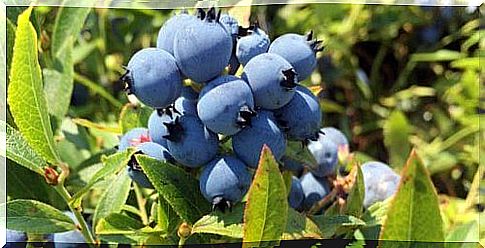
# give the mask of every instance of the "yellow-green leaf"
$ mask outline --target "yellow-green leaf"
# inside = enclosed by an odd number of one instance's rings
[[[282,236],[282,240],[290,240],[301,239],[305,238],[318,239],[322,238],[321,232],[318,226],[309,218],[303,214],[298,212],[291,208],[288,208],[288,219],[286,224],[286,228]]]
[[[243,247],[249,247],[267,245],[278,245],[286,226],[288,209],[288,203],[284,179],[278,167],[278,165],[269,148],[265,145],[262,150],[260,161],[248,193],[248,197],[244,214],[243,239]]]
[[[46,100],[43,91],[43,86],[40,66],[38,61],[37,40],[37,35],[35,29],[29,20],[32,9],[32,6],[18,17],[18,25],[16,30],[15,39],[8,91],[8,102],[11,113],[19,130],[22,134],[30,147],[50,163],[55,163],[59,162],[59,156],[55,148],[49,115],[48,114]]]
[[[389,152],[390,158],[390,163],[392,167],[397,168],[402,168],[406,161],[406,156],[409,154],[411,147],[408,139],[411,131],[411,128],[405,115],[399,110],[395,110],[395,111],[391,113],[389,117],[386,121],[384,125],[384,142]]]
[[[397,247],[395,242],[386,242],[381,240],[404,240],[413,242],[400,243],[401,247],[416,247],[416,245],[430,245],[421,242],[444,242],[443,222],[441,217],[437,194],[429,175],[424,165],[414,150],[413,150],[402,173],[400,185],[387,213],[387,217],[384,223],[380,237],[381,241],[378,246],[382,248],[393,247]],[[443,244],[435,243],[436,247],[443,247]]]
[[[153,110],[147,107],[138,106],[131,104],[126,104],[122,109],[120,114],[119,125],[122,129],[122,133],[125,133],[136,127],[146,127],[150,116]]]
[[[361,217],[363,209],[363,204],[365,193],[365,189],[362,171],[359,165],[355,164],[353,173],[355,174],[354,184],[348,195],[347,200],[343,208],[342,214],[349,215],[357,217]]]
[[[224,214],[220,211],[214,211],[198,220],[192,227],[192,233],[203,233],[220,235],[228,237],[241,239],[243,236],[243,224],[242,226],[243,218],[243,204],[238,204],[230,211],[226,211]]]

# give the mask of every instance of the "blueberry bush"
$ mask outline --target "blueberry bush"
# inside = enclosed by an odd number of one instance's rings
[[[478,21],[483,8],[340,4],[289,4],[199,8],[178,10],[138,8],[8,7],[6,15],[7,119],[1,122],[7,142],[1,156],[6,157],[7,203],[0,205],[7,213],[7,241],[59,247],[76,247],[124,244],[137,245],[175,245],[237,243],[245,247],[274,246],[293,240],[312,241],[308,245],[336,241],[343,247],[476,247],[485,235],[480,229],[485,202],[479,197],[483,190],[483,159],[479,154],[484,151],[482,88],[479,83],[483,79],[483,24]]]

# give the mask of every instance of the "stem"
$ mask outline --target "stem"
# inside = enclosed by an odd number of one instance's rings
[[[182,248],[185,244],[186,238],[180,237],[178,245],[179,248]]]
[[[123,104],[115,98],[101,86],[87,78],[79,74],[75,73],[74,76],[74,80],[79,83],[87,87],[94,92],[98,94],[102,97],[104,98],[114,106],[119,108],[123,106]]]
[[[58,185],[54,187],[56,190],[67,204],[69,208],[74,214],[78,222],[81,227],[81,232],[84,238],[88,243],[89,247],[95,247],[95,241],[84,218],[83,217],[80,210],[74,207],[70,204],[71,196],[65,187],[61,184]]]
[[[144,225],[148,225],[149,222],[148,217],[146,210],[146,201],[143,197],[142,191],[141,190],[139,186],[135,183],[134,184],[134,188],[136,196],[137,202],[139,209],[140,216]]]

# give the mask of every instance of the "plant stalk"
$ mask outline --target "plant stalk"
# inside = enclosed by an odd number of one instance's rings
[[[135,183],[134,184],[134,188],[140,215],[142,221],[144,225],[148,225],[149,222],[148,217],[146,210],[146,201],[143,196],[142,192],[139,186]]]

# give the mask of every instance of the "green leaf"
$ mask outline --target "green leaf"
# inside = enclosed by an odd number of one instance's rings
[[[15,32],[16,27],[15,24],[10,21],[10,19],[8,19],[6,20],[7,32],[7,36],[6,43],[7,47],[6,52],[7,52],[6,56],[7,60],[7,72],[10,72],[11,63],[15,37]]]
[[[143,155],[135,155],[136,159],[151,182],[161,197],[163,197],[171,206],[176,213],[184,220],[191,224],[195,223],[201,216],[209,211],[210,207],[208,202],[203,197],[200,192],[198,181],[179,167],[159,161],[150,157]]]
[[[84,119],[76,118],[77,119],[73,119],[73,122],[79,125],[90,129],[94,129],[98,130],[102,132],[107,132],[115,134],[121,134],[121,130],[117,127],[113,127],[102,125],[103,124],[94,123],[88,120]]]
[[[312,216],[311,218],[314,222],[320,228],[322,235],[323,233],[323,238],[331,238],[336,235],[356,229],[365,225],[365,222],[353,216],[343,215],[336,215],[330,216],[318,215],[316,216]]]
[[[71,219],[60,211],[47,204],[32,200],[14,200],[1,205],[1,209],[6,207],[7,219],[7,228],[10,229],[36,234],[45,234],[63,232],[77,229],[75,225]]]
[[[65,116],[69,108],[72,93],[74,85],[73,83],[74,67],[72,57],[73,42],[71,38],[68,38],[65,42],[63,47],[59,51],[54,58],[55,68],[50,69],[48,68],[43,69],[44,89],[44,93],[46,97],[49,113],[58,118],[61,119]]]
[[[157,228],[163,230],[161,231],[170,232],[176,228],[179,224],[180,220],[180,218],[170,205],[163,197],[159,197],[158,202],[158,204],[156,204],[156,216]]]
[[[362,216],[363,208],[363,204],[365,193],[365,189],[362,171],[359,165],[355,165],[354,167],[355,179],[354,184],[348,195],[347,200],[343,208],[343,214],[358,217]]]
[[[479,241],[479,226],[476,220],[471,222],[458,226],[447,235],[445,247],[448,248],[476,248]]]
[[[140,244],[144,243],[147,239],[154,235],[160,236],[162,233],[159,232],[150,227],[146,227],[140,222],[128,216],[121,214],[117,213],[113,213],[104,218],[100,220],[96,227],[96,231],[95,232],[101,240],[109,242],[121,243],[128,244]]]
[[[322,238],[322,235],[318,226],[310,219],[303,214],[298,212],[291,208],[288,208],[288,219],[286,224],[286,228],[282,236],[282,240],[290,240],[301,239],[305,238],[318,239]]]
[[[134,152],[133,150],[129,149],[127,151],[116,153],[107,157],[103,157],[102,161],[104,165],[100,170],[96,172],[90,180],[87,185],[80,190],[72,197],[71,202],[75,206],[80,206],[82,198],[91,188],[94,185],[106,177],[113,175],[119,172],[120,170],[125,169],[130,159]]]
[[[195,223],[192,227],[192,234],[199,233],[213,234],[220,235],[233,238],[242,239],[243,237],[243,218],[244,204],[236,204],[232,210],[224,213],[220,211],[214,211],[209,214],[204,216]]]
[[[401,181],[397,192],[389,208],[386,220],[382,228],[383,229],[380,236],[380,240],[403,240],[421,242],[444,242],[443,222],[441,217],[437,194],[429,175],[425,167],[413,149],[401,176]],[[380,242],[380,247],[394,247],[392,243]],[[418,243],[408,242],[405,247],[415,247]],[[436,247],[442,247],[438,243]]]
[[[76,64],[83,61],[87,57],[96,49],[98,48],[98,44],[103,41],[99,39],[91,42],[87,43],[80,44],[73,48],[73,63]]]
[[[466,57],[466,54],[462,53],[456,51],[443,49],[432,53],[416,53],[411,56],[411,61],[416,62],[428,62],[443,61],[447,61],[456,60],[461,58]]]
[[[307,165],[312,169],[316,169],[317,165],[317,163],[315,159],[306,146],[303,146],[301,142],[293,141],[288,141],[287,143],[287,147],[284,155],[291,159],[296,161]]]
[[[53,31],[52,36],[51,50],[53,57],[56,57],[66,45],[66,42],[69,42],[70,39],[77,37],[81,30],[84,24],[86,18],[91,10],[91,8],[81,7],[61,7],[57,13]],[[67,0],[63,3],[66,4],[67,2],[76,3],[71,0]],[[89,1],[92,2],[92,0]]]
[[[121,128],[123,134],[129,131],[134,128],[139,127],[146,127],[148,123],[148,119],[152,112],[152,109],[147,107],[138,106],[131,104],[126,104],[122,109],[120,115],[119,125]]]
[[[1,148],[1,156],[5,156],[20,165],[26,168],[43,176],[44,174],[44,167],[46,166],[46,162],[30,147],[20,133],[5,122],[0,121],[0,125],[7,127],[1,129],[6,131],[6,151]]]
[[[260,161],[248,193],[248,198],[244,214],[243,239],[243,247],[257,246],[261,246],[264,241],[271,242],[271,244],[265,242],[264,245],[277,245],[285,229],[287,220],[288,206],[287,195],[284,180],[277,164],[269,148],[265,145],[262,150]]]
[[[104,193],[97,204],[93,217],[93,226],[96,226],[99,220],[107,216],[112,213],[120,213],[129,195],[131,184],[131,180],[128,175],[126,170],[122,170],[116,178],[111,183],[106,189]]]
[[[384,129],[384,142],[389,152],[390,158],[390,163],[392,167],[397,168],[402,168],[406,161],[406,157],[409,153],[411,148],[408,140],[411,130],[411,128],[405,115],[399,110],[395,110],[395,111],[391,113],[389,117],[385,122],[383,129]]]
[[[59,163],[59,156],[55,148],[52,131],[45,98],[43,94],[43,86],[40,66],[38,61],[37,40],[37,35],[29,19],[33,7],[30,7],[18,17],[18,26],[16,31],[10,77],[10,81],[8,89],[8,101],[11,113],[17,126],[29,145],[49,163]]]
[[[108,101],[114,106],[118,108],[123,106],[124,105],[120,102],[114,97],[103,87],[99,84],[92,81],[88,78],[76,73],[74,75],[74,80],[90,89],[91,91],[96,93],[100,96],[104,98]]]

